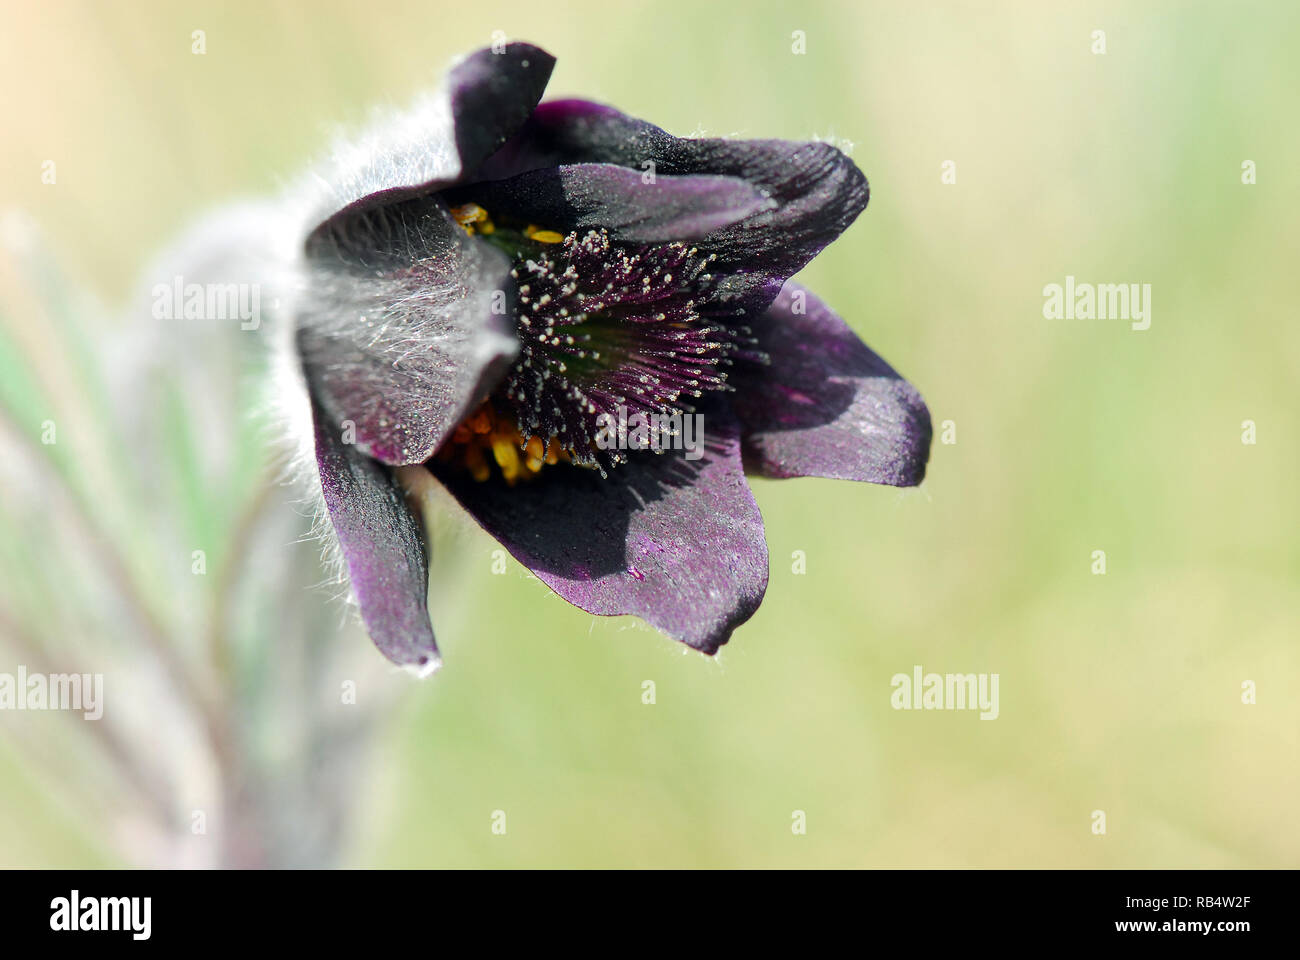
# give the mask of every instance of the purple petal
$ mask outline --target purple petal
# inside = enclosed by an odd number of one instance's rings
[[[581,100],[564,100],[541,104],[520,130],[478,172],[480,179],[499,179],[530,170],[572,163],[607,163],[638,170],[651,160],[657,175],[717,175],[744,179],[774,201],[776,206],[708,236],[706,249],[718,255],[718,272],[731,268],[736,272],[731,293],[741,307],[754,313],[767,307],[777,295],[783,282],[805,265],[851,223],[866,206],[869,194],[866,178],[847,156],[827,143],[774,140],[683,139],[603,105]]]
[[[769,477],[816,476],[906,486],[919,484],[924,478],[932,434],[929,412],[918,391],[869,349],[837,315],[806,289],[790,283],[767,312],[751,325],[762,349],[770,355],[770,365],[732,378],[737,391],[732,403],[743,424],[747,466]]]
[[[521,127],[539,103],[553,70],[555,58],[541,48],[525,43],[516,42],[504,45],[499,53],[487,47],[469,55],[451,69],[448,79],[451,107],[455,122],[455,139],[461,162],[462,175],[469,174]]]
[[[312,391],[333,423],[353,422],[359,447],[388,465],[424,463],[489,388],[517,351],[513,325],[502,308],[510,295],[509,261],[501,252],[467,235],[436,199],[423,198],[335,219],[314,233],[308,247],[309,282],[299,312],[298,346]]]
[[[325,502],[339,542],[364,623],[372,640],[384,656],[397,664],[413,666],[423,672],[436,669],[439,659],[427,607],[428,570],[424,539],[419,519],[412,512],[391,471],[342,441],[340,431],[317,407],[313,406],[317,462]]]
[[[491,212],[508,211],[512,216],[562,232],[604,227],[614,239],[651,243],[696,240],[775,207],[775,203],[752,184],[734,177],[705,175],[683,176],[656,176],[648,182],[643,172],[615,165],[584,163],[534,170],[506,180],[475,183],[450,191],[445,196],[450,206],[473,201]]]
[[[536,479],[508,488],[495,477],[480,483],[461,474],[442,471],[440,479],[482,526],[561,597],[592,614],[635,615],[691,647],[712,655],[758,607],[767,585],[767,554],[762,519],[743,474],[736,423],[730,414],[721,412],[705,420],[708,448],[701,459],[689,462],[678,452],[634,454],[604,480],[593,471],[562,465],[545,468]]]
[[[498,54],[487,48],[474,52],[452,66],[442,89],[401,113],[386,117],[357,139],[338,147],[332,166],[320,172],[316,180],[327,185],[326,192],[316,201],[313,225],[329,217],[346,214],[430,192],[468,177],[524,123],[542,96],[556,60],[546,51],[526,43],[509,43]]]

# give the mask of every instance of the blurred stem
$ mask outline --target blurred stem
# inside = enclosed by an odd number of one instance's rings
[[[14,438],[21,450],[46,481],[44,488],[52,497],[64,501],[81,537],[109,579],[119,597],[137,622],[147,643],[175,686],[184,702],[191,704],[198,713],[216,760],[223,771],[232,772],[236,767],[233,739],[229,724],[182,657],[177,646],[145,599],[126,564],[119,555],[111,540],[98,525],[83,498],[49,462],[31,438],[12,418],[6,409],[0,408],[0,422]]]
[[[143,804],[151,809],[157,820],[164,828],[173,826],[173,811],[166,801],[165,790],[152,773],[136,762],[134,756],[108,722],[102,716],[99,720],[84,721],[90,734],[100,741],[107,754]],[[0,611],[0,633],[10,644],[18,649],[26,662],[36,671],[49,676],[65,671],[56,669],[48,662],[40,645],[27,630]]]
[[[233,678],[233,656],[228,638],[230,601],[246,567],[245,559],[260,521],[272,502],[272,496],[279,470],[266,469],[257,485],[257,491],[244,505],[222,564],[216,575],[207,641],[209,655],[223,690],[228,690]]]

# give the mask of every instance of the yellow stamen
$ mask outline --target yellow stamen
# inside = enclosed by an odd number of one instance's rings
[[[559,243],[563,241],[563,235],[555,231],[542,229],[530,224],[524,231],[526,237],[537,242],[547,244]]]
[[[545,445],[539,437],[534,436],[529,439],[525,449],[526,458],[525,465],[530,472],[539,472],[545,462]]]
[[[457,427],[437,455],[438,462],[460,466],[477,481],[484,482],[492,475],[491,463],[495,463],[506,483],[511,486],[521,480],[529,480],[538,475],[545,466],[569,461],[568,451],[554,438],[548,442],[537,436],[529,437],[526,441],[512,417],[498,413],[490,402],[484,402]]]
[[[467,204],[451,208],[451,213],[458,223],[464,225],[479,222],[487,219],[487,213],[483,208],[473,203]]]
[[[494,458],[508,481],[512,481],[517,478],[521,466],[518,449],[506,436],[499,434],[494,434],[491,442]]]
[[[480,232],[487,234],[493,233],[495,229],[486,210],[473,202],[455,207],[450,210],[453,217],[472,237],[475,233],[475,224]]]

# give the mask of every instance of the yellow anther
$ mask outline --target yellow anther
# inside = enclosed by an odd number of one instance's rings
[[[488,213],[474,202],[451,208],[451,215],[463,226],[488,220]]]
[[[555,438],[547,441],[533,435],[526,441],[513,418],[498,412],[490,402],[484,402],[461,423],[437,455],[438,462],[457,465],[468,472],[476,481],[483,482],[491,478],[493,461],[498,465],[503,480],[511,487],[521,480],[529,480],[538,475],[546,465],[569,461],[569,453]]]
[[[563,235],[555,231],[542,229],[530,224],[525,230],[525,236],[530,239],[536,242],[547,244],[560,243],[564,239]]]
[[[521,466],[518,448],[508,437],[502,434],[494,434],[492,438],[492,451],[495,459],[507,483],[511,485],[519,478]]]
[[[451,208],[452,217],[472,236],[476,233],[476,224],[478,231],[487,234],[493,233],[495,228],[490,219],[486,210],[474,203],[469,203]]]
[[[545,445],[539,437],[534,436],[529,439],[525,449],[526,459],[525,465],[530,472],[535,473],[541,470],[545,461]]]

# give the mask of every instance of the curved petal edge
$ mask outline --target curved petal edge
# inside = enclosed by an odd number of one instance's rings
[[[343,442],[340,435],[313,404],[316,457],[325,504],[338,540],[362,619],[374,644],[387,659],[425,674],[437,669],[440,660],[427,607],[428,563],[423,531],[392,471]]]
[[[846,323],[813,294],[797,284],[787,283],[772,306],[752,326],[760,347],[770,355],[770,364],[736,380],[737,392],[733,404],[743,424],[746,465],[754,472],[776,478],[811,476],[872,482],[897,486],[914,486],[924,479],[932,435],[931,416],[919,392],[859,339]]]
[[[762,519],[743,472],[737,425],[725,408],[707,420],[704,457],[693,462],[672,454],[644,453],[611,471],[608,480],[576,467],[553,467],[534,481],[508,488],[494,480],[479,483],[458,474],[438,476],[480,525],[565,600],[596,615],[635,615],[695,650],[713,655],[758,608],[768,583],[768,559]]]

